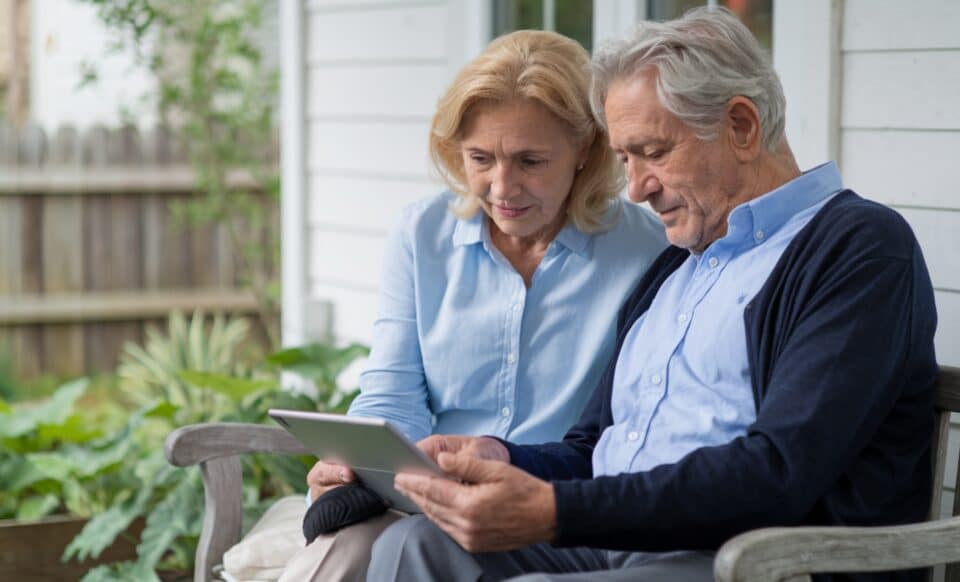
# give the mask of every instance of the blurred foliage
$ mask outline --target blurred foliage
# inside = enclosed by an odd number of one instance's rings
[[[141,99],[157,107],[163,121],[175,130],[181,144],[185,146],[197,176],[197,191],[202,194],[178,205],[175,210],[179,218],[196,223],[220,223],[227,229],[234,257],[239,260],[239,274],[258,300],[258,313],[273,347],[279,346],[279,229],[275,223],[278,213],[280,185],[275,153],[277,135],[273,114],[278,94],[278,74],[265,68],[258,36],[261,32],[264,2],[256,0],[81,0],[95,6],[100,19],[113,36],[112,49],[132,51],[136,62],[149,70],[157,80],[157,91]],[[245,189],[231,186],[229,175],[239,169],[253,178],[254,187]],[[85,83],[96,83],[98,76],[96,64],[87,62],[81,71]]]
[[[141,517],[146,521],[137,546],[138,560],[95,567],[84,577],[85,582],[113,580],[159,580],[157,571],[190,571],[203,520],[203,484],[197,468],[181,469],[168,465],[163,454],[163,441],[174,428],[198,422],[269,422],[266,413],[269,408],[344,411],[357,391],[340,392],[334,380],[351,362],[369,352],[358,344],[340,348],[318,344],[276,352],[257,365],[245,364],[242,353],[250,326],[246,320],[214,316],[211,322],[196,312],[189,321],[181,313],[170,316],[166,334],[151,330],[145,347],[127,344],[118,370],[120,399],[109,391],[97,391],[86,378],[62,384],[50,397],[39,401],[11,403],[0,399],[0,518],[36,519],[58,511],[91,518],[65,551],[64,560],[96,557]],[[287,456],[249,455],[242,458],[245,528],[276,498],[305,490],[305,477],[313,459]],[[317,383],[316,397],[280,390],[280,372],[294,372]]]

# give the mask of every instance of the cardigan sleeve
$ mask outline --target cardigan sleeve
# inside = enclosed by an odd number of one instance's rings
[[[793,297],[787,332],[764,335],[771,344],[756,350],[770,355],[770,363],[750,362],[765,371],[767,392],[760,402],[757,419],[745,435],[721,446],[699,448],[677,462],[634,474],[554,481],[557,512],[557,546],[586,546],[639,551],[666,551],[680,549],[714,549],[732,536],[755,527],[807,523],[815,509],[829,514],[831,507],[819,508],[828,491],[841,487],[840,494],[865,495],[845,502],[879,506],[891,502],[886,483],[843,483],[847,479],[869,480],[864,475],[882,479],[905,471],[907,480],[930,472],[922,459],[929,449],[929,429],[932,424],[932,375],[916,394],[905,394],[905,378],[926,378],[932,360],[933,300],[929,278],[918,253],[887,255],[854,247],[816,254],[823,268],[807,263],[806,267],[815,273],[804,297]],[[912,511],[928,502],[920,495],[908,500]],[[913,432],[921,434],[915,442],[896,441]],[[889,432],[889,445],[875,440],[881,432]],[[911,250],[916,245],[908,229],[906,234]]]

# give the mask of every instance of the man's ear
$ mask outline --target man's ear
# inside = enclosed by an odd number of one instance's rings
[[[729,142],[737,158],[742,162],[752,161],[759,153],[762,146],[760,117],[756,105],[748,98],[741,96],[732,97],[727,103],[726,112],[726,131]]]

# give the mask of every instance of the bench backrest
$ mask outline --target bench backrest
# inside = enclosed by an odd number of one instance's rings
[[[937,386],[935,407],[936,405],[935,427],[932,446],[933,458],[933,493],[931,511],[931,519],[940,519],[941,503],[941,497],[945,487],[953,488],[955,493],[951,515],[955,516],[960,515],[960,470],[958,470],[953,484],[946,483],[946,467],[951,463],[955,466],[960,462],[960,458],[948,458],[948,439],[950,428],[951,413],[960,412],[960,368],[941,366]]]

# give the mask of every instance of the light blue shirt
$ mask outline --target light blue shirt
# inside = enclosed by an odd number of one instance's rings
[[[662,464],[674,463],[697,448],[724,444],[744,434],[757,415],[750,382],[743,308],[760,290],[791,240],[843,186],[836,166],[831,162],[809,171],[777,189],[735,208],[729,216],[727,235],[711,244],[701,255],[693,254],[664,282],[647,312],[631,326],[618,357],[613,382],[612,402],[613,424],[604,431],[592,457],[594,476],[645,471]]]
[[[527,289],[521,276],[491,242],[486,216],[482,211],[469,220],[458,219],[449,209],[454,196],[447,193],[407,207],[387,241],[379,308],[368,366],[360,377],[361,395],[353,402],[348,415],[385,418],[414,442],[434,433],[490,434],[523,444],[558,440],[578,418],[613,350],[617,311],[631,289],[667,244],[659,220],[638,206],[618,200],[610,215],[617,222],[610,231],[590,236],[567,224],[550,244]]]

